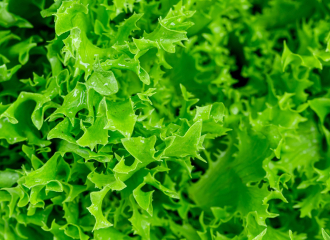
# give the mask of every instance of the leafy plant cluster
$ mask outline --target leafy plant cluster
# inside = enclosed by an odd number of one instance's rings
[[[121,0],[1,0],[0,8],[0,240],[45,239],[143,240],[172,239],[203,240],[277,240],[329,239],[330,223],[330,148],[330,51],[329,36],[330,28],[330,1],[324,0]]]

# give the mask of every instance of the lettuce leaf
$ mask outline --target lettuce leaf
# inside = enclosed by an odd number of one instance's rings
[[[330,181],[330,87],[328,76],[330,71],[329,38],[330,3],[326,1],[248,0],[193,0],[189,1],[141,0],[54,0],[3,0],[0,6],[0,240],[28,239],[137,240],[177,239],[198,240],[279,240],[330,239],[329,203]]]

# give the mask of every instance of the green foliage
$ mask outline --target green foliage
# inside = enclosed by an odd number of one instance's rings
[[[0,5],[0,240],[40,239],[149,240],[185,239],[192,240],[277,240],[330,239],[330,160],[330,52],[330,1],[326,0],[159,0],[1,0]]]

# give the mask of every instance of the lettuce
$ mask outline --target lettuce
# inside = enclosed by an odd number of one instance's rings
[[[286,0],[169,0],[111,0],[2,0],[0,6],[0,240],[41,239],[147,240],[168,239],[207,240],[277,240],[330,239],[330,197],[330,85],[328,79],[330,67],[330,2],[313,0],[290,1]]]

